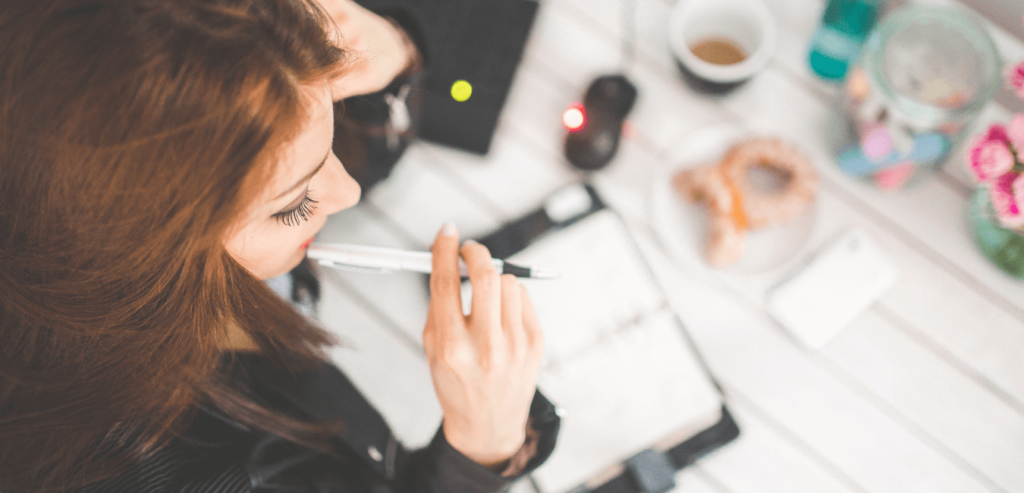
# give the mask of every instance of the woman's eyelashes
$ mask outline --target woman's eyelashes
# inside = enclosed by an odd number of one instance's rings
[[[278,222],[287,226],[297,226],[309,219],[311,215],[315,212],[318,201],[314,199],[310,192],[307,191],[298,205],[291,209],[273,214],[273,216]]]

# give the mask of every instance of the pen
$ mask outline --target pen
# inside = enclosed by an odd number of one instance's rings
[[[307,248],[307,256],[321,265],[355,271],[385,273],[403,270],[430,274],[432,266],[432,254],[428,252],[417,252],[386,248],[347,244],[323,243],[314,243]],[[492,259],[492,263],[499,273],[513,275],[520,278],[551,279],[559,276],[556,272],[549,269],[519,266],[496,259]],[[459,272],[462,277],[468,277],[468,270],[464,261],[459,258]]]

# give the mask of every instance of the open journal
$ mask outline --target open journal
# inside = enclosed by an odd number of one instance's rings
[[[617,213],[600,205],[593,190],[578,184],[560,192],[528,221],[534,228],[546,217],[549,225],[521,250],[507,258],[520,265],[550,268],[559,272],[557,280],[523,280],[537,309],[546,340],[546,355],[538,386],[564,413],[558,444],[551,458],[532,475],[541,493],[562,493],[583,485],[592,489],[623,472],[623,462],[647,448],[666,450],[710,428],[723,420],[724,400]],[[501,231],[480,241],[502,253]],[[574,202],[579,210],[575,215],[565,209]],[[709,443],[709,449],[721,443]]]

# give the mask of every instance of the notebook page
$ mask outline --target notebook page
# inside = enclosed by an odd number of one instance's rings
[[[557,447],[548,461],[533,474],[543,493],[556,493],[569,490],[670,435],[692,436],[718,421],[722,400],[693,352],[665,298],[647,274],[646,267],[619,218],[610,211],[598,211],[563,231],[550,234],[511,258],[511,262],[554,269],[561,275],[557,280],[525,282],[535,303],[545,336],[547,353],[538,386],[555,404],[566,410]]]

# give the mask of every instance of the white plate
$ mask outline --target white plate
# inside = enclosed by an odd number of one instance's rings
[[[672,178],[679,170],[702,166],[716,162],[732,144],[749,135],[740,128],[731,125],[712,127],[695,132],[683,141],[670,158],[673,165],[657,169],[653,175],[651,201],[652,226],[671,255],[689,263],[697,262],[709,267],[703,251],[708,229],[707,212],[703,205],[688,202],[672,187]],[[816,204],[811,204],[803,213],[786,225],[754,231],[746,231],[742,255],[738,261],[719,270],[740,274],[754,274],[764,272],[780,266],[796,256],[811,234],[815,223]]]

